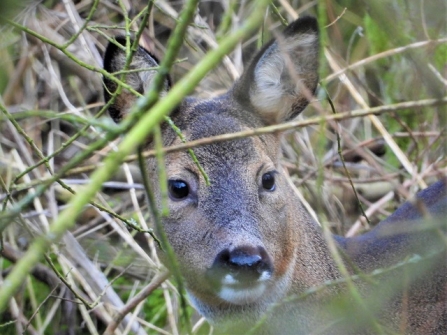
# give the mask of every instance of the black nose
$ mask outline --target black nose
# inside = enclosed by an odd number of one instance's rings
[[[228,274],[232,275],[233,279],[237,281],[240,284],[248,284],[260,278],[264,274],[272,275],[273,267],[271,260],[266,251],[263,247],[243,246],[231,249],[226,249],[220,252],[215,259],[212,269],[214,279],[222,278]]]

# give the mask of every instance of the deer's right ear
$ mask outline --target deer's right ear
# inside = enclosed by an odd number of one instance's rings
[[[138,92],[144,94],[150,88],[159,65],[155,57],[142,47],[138,47],[137,51],[134,54],[128,70],[125,74],[125,78],[124,82]],[[115,37],[116,43],[109,42],[104,55],[104,69],[111,74],[115,74],[116,78],[119,79],[126,63],[126,54],[125,49],[126,41],[125,37]],[[116,98],[114,102],[108,109],[111,117],[116,123],[123,119],[135,103],[138,98],[135,94],[123,88],[121,92]],[[103,78],[104,88],[104,96],[106,103],[110,100],[119,85],[116,82],[106,77]],[[169,77],[165,82],[164,89],[162,90],[161,95],[165,94],[169,88]]]
[[[313,17],[303,17],[291,23],[277,39],[270,42],[256,55],[233,89],[233,94],[238,102],[257,113],[266,124],[275,124],[287,121],[295,117],[305,108],[316,89],[318,82],[319,34],[317,22]]]

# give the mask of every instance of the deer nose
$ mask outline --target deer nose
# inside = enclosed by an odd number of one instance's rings
[[[211,269],[214,273],[213,277],[220,277],[221,281],[225,282],[227,280],[234,281],[234,284],[249,284],[259,279],[269,279],[273,271],[273,266],[270,258],[265,249],[260,246],[256,247],[252,246],[241,246],[236,248],[222,250],[217,256]],[[230,274],[230,278],[226,276]]]

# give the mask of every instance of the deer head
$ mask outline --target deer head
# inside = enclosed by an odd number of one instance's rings
[[[214,321],[244,311],[256,316],[265,311],[270,304],[281,298],[292,288],[302,290],[339,276],[317,226],[304,209],[288,185],[279,166],[280,148],[278,134],[267,134],[261,136],[211,144],[194,149],[195,155],[211,181],[208,187],[196,164],[186,152],[169,153],[165,158],[169,193],[169,215],[163,218],[163,227],[178,259],[191,299],[202,314]],[[285,122],[297,116],[307,105],[317,87],[319,44],[318,27],[314,18],[304,17],[292,23],[274,40],[267,44],[257,54],[240,78],[226,94],[204,101],[188,96],[170,116],[188,141]],[[104,67],[110,73],[120,71],[125,63],[125,52],[114,44],[110,44],[105,54]],[[115,121],[122,120],[137,98],[124,90],[109,110]],[[142,94],[149,88],[156,70],[128,73],[126,82]],[[143,69],[157,66],[157,60],[143,48],[138,48],[130,69]],[[163,144],[167,146],[180,144],[181,140],[169,126],[164,124],[162,128]],[[148,159],[148,170],[156,195],[160,197],[156,160]],[[116,88],[112,82],[105,80],[107,100]],[[117,39],[117,43],[123,43],[123,39]],[[152,146],[150,139],[146,145]]]

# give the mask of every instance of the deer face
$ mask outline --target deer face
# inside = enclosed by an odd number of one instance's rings
[[[292,284],[292,277],[297,257],[297,249],[305,237],[300,226],[308,222],[295,212],[300,205],[295,202],[278,165],[280,150],[278,136],[271,134],[204,145],[193,150],[211,182],[207,185],[197,166],[186,152],[171,153],[165,157],[169,198],[169,215],[163,218],[163,227],[173,248],[192,299],[205,316],[216,313],[215,308],[226,306],[236,311],[251,306],[261,311],[284,294]],[[306,105],[317,84],[318,46],[318,30],[314,19],[304,18],[291,24],[277,41],[272,41],[261,50],[243,75],[226,94],[209,100],[185,99],[172,116],[173,121],[181,130],[187,141],[259,127],[286,121],[297,115]],[[110,72],[119,71],[125,54],[112,44],[105,53],[105,68]],[[131,103],[129,93],[118,96],[110,111],[117,121],[124,117]],[[136,90],[143,91],[145,87],[150,87],[151,74],[130,74],[127,80]],[[139,49],[131,66],[145,68],[157,63],[144,49]],[[148,159],[148,172],[160,203],[156,160]],[[168,125],[162,125],[164,145],[179,144],[180,140]],[[115,89],[105,80],[109,92]]]
[[[170,209],[169,216],[163,219],[164,228],[178,259],[192,296],[200,296],[200,300],[218,298],[227,303],[241,305],[255,302],[280,281],[287,272],[287,264],[293,254],[290,246],[293,231],[288,222],[286,186],[278,168],[278,139],[272,135],[212,144],[193,150],[210,180],[210,186],[206,185],[203,177],[188,153],[175,153],[166,156]],[[190,100],[181,107],[188,119],[184,134],[190,140],[238,131],[255,127],[255,122],[242,123],[239,117],[228,112],[232,110],[241,114],[240,105],[228,94],[213,100],[199,102]],[[151,161],[151,170],[156,172],[156,162]],[[280,240],[281,248],[275,247]],[[177,120],[180,125],[185,120]]]

